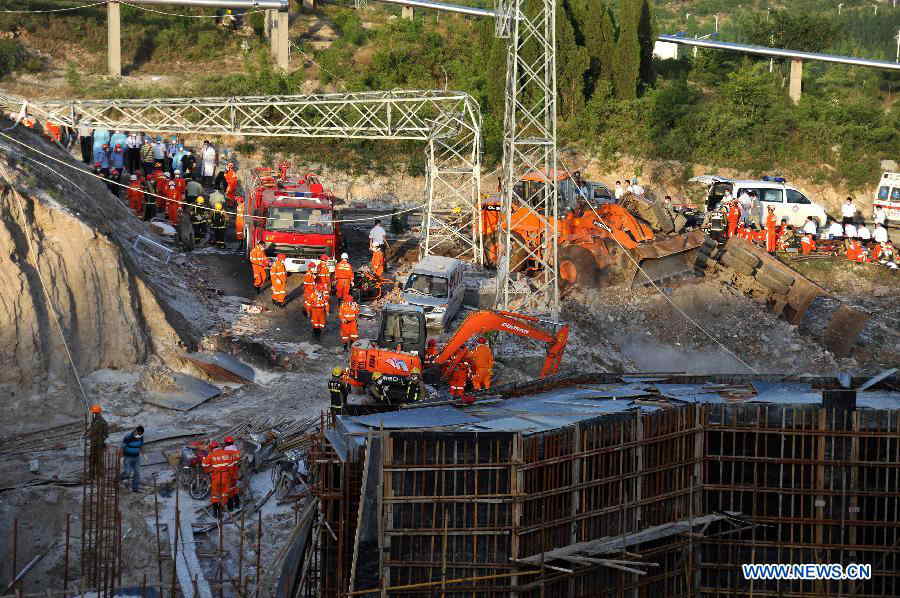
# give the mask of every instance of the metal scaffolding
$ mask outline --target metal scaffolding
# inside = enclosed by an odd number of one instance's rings
[[[28,113],[72,127],[86,121],[98,128],[189,134],[354,139],[409,140],[425,142],[427,150],[425,229],[421,248],[424,254],[440,253],[481,263],[483,250],[480,229],[481,112],[477,102],[465,92],[414,90],[404,91],[342,93],[310,95],[189,98],[88,100],[27,102]],[[0,103],[17,113],[27,101],[13,96],[0,95]]]

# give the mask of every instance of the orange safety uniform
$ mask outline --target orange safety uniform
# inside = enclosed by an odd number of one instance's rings
[[[229,492],[225,495],[225,499],[239,495],[238,483],[240,476],[240,468],[241,452],[235,448],[236,449],[229,449],[225,446],[222,450],[230,456],[230,466],[227,471],[228,475],[228,486]]]
[[[802,237],[801,242],[801,251],[802,255],[808,255],[816,250],[816,245],[814,240],[811,235],[807,234]]]
[[[156,197],[157,213],[161,214],[166,212],[166,194],[169,181],[166,177],[159,175],[155,180],[154,188],[155,188]]]
[[[236,199],[235,214],[236,212],[234,225],[235,227],[235,238],[238,240],[244,240],[244,209],[245,205],[243,197],[237,197]]]
[[[56,141],[57,143],[61,143],[61,130],[59,125],[51,121],[45,121],[45,129],[49,137]]]
[[[308,267],[303,279],[304,291],[304,303],[306,303],[316,290],[316,276],[312,267]]]
[[[352,267],[348,261],[343,259],[335,266],[335,288],[336,296],[342,300],[349,300],[351,296],[350,291],[352,285],[353,275],[353,271]]]
[[[287,293],[287,274],[284,261],[280,259],[276,259],[271,266],[270,271],[272,294],[272,300],[281,305],[284,305]]]
[[[768,212],[765,223],[765,234],[766,248],[767,252],[772,253],[776,251],[778,235],[776,229],[776,215],[772,212]]]
[[[330,285],[330,271],[326,258],[328,256],[324,256],[318,263],[316,272],[317,288],[330,295],[331,286]]]
[[[230,200],[235,200],[237,192],[238,178],[235,172],[229,165],[228,169],[224,172],[224,178],[226,182],[226,190],[225,195]]]
[[[174,180],[178,194],[179,201],[184,201],[186,193],[187,180],[179,175]]]
[[[731,202],[727,215],[727,231],[726,238],[730,238],[735,235],[740,217],[741,216],[740,209],[737,202]]]
[[[202,465],[205,472],[211,475],[211,488],[210,501],[213,505],[217,504],[224,505],[231,493],[231,475],[230,471],[233,465],[233,451],[226,451],[221,448],[216,448],[209,452],[202,460]]]
[[[131,181],[127,190],[126,194],[130,209],[140,216],[143,210],[143,202],[144,194],[139,180]]]
[[[852,261],[861,262],[865,262],[865,253],[862,247],[858,241],[853,240],[848,248],[846,252],[846,256],[848,260]]]
[[[882,251],[882,246],[880,243],[876,243],[870,248],[871,256],[870,261],[875,262],[879,261]]]
[[[427,364],[433,364],[435,360],[440,353],[436,342],[434,339],[430,339],[425,349],[424,358],[424,362]]]
[[[249,255],[253,276],[253,286],[258,289],[262,287],[266,280],[266,268],[268,265],[268,260],[264,250],[261,244],[256,244],[251,250]]]
[[[472,376],[472,384],[474,390],[489,389],[491,386],[492,372],[494,361],[492,352],[489,346],[485,343],[479,343],[469,354],[469,359],[474,369]]]
[[[370,264],[370,267],[372,271],[377,277],[381,278],[384,272],[385,268],[385,264],[384,255],[382,251],[376,248],[372,253]]]
[[[352,343],[359,339],[357,319],[360,309],[358,304],[351,299],[341,302],[338,313],[340,324],[340,335],[342,343]]]
[[[449,378],[450,394],[456,397],[460,397],[464,394],[466,386],[471,376],[471,366],[467,361],[461,360],[456,365],[450,373]]]
[[[321,291],[316,291],[305,301],[305,305],[313,329],[325,329],[327,315],[326,311],[328,303],[325,295]]]
[[[167,218],[171,224],[177,224],[178,214],[180,207],[178,192],[176,183],[172,181],[168,183],[165,195],[166,197],[166,210]]]

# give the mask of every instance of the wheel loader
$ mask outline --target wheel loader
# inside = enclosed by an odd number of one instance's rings
[[[589,288],[615,284],[625,284],[636,287],[693,273],[697,249],[702,245],[705,237],[700,230],[680,233],[686,223],[681,215],[675,218],[661,205],[627,193],[618,204],[611,198],[599,198],[592,192],[581,193],[583,189],[593,190],[591,183],[579,180],[575,185],[567,175],[555,177],[559,194],[557,223],[559,283],[562,289],[574,286]],[[510,269],[528,274],[539,267],[528,255],[542,246],[545,224],[543,217],[527,206],[525,198],[533,205],[544,192],[544,177],[536,173],[525,177],[515,188],[516,205],[510,218],[513,238],[510,259]],[[485,258],[488,263],[498,264],[501,233],[506,227],[498,196],[482,202],[482,230],[485,246]],[[648,276],[638,273],[638,264]],[[571,193],[572,187],[580,192]]]

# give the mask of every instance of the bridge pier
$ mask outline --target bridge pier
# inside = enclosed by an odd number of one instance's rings
[[[791,62],[789,86],[789,96],[795,104],[799,102],[802,94],[802,83],[803,61],[799,59],[793,59]]]
[[[108,70],[110,75],[114,77],[121,77],[122,72],[121,57],[121,10],[119,2],[115,1],[109,1],[107,5],[108,37]]]
[[[411,6],[402,6],[401,11],[401,18],[409,20],[414,20],[414,8]]]
[[[270,54],[279,68],[287,69],[289,65],[290,44],[289,37],[289,13],[286,11],[274,10],[266,10],[266,30],[269,37],[270,45]]]

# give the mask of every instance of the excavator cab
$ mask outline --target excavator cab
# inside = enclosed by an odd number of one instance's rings
[[[398,349],[405,352],[417,352],[420,356],[424,354],[426,339],[426,324],[424,311],[422,307],[412,305],[386,304],[382,311],[381,324],[377,341],[378,346],[394,350]]]

